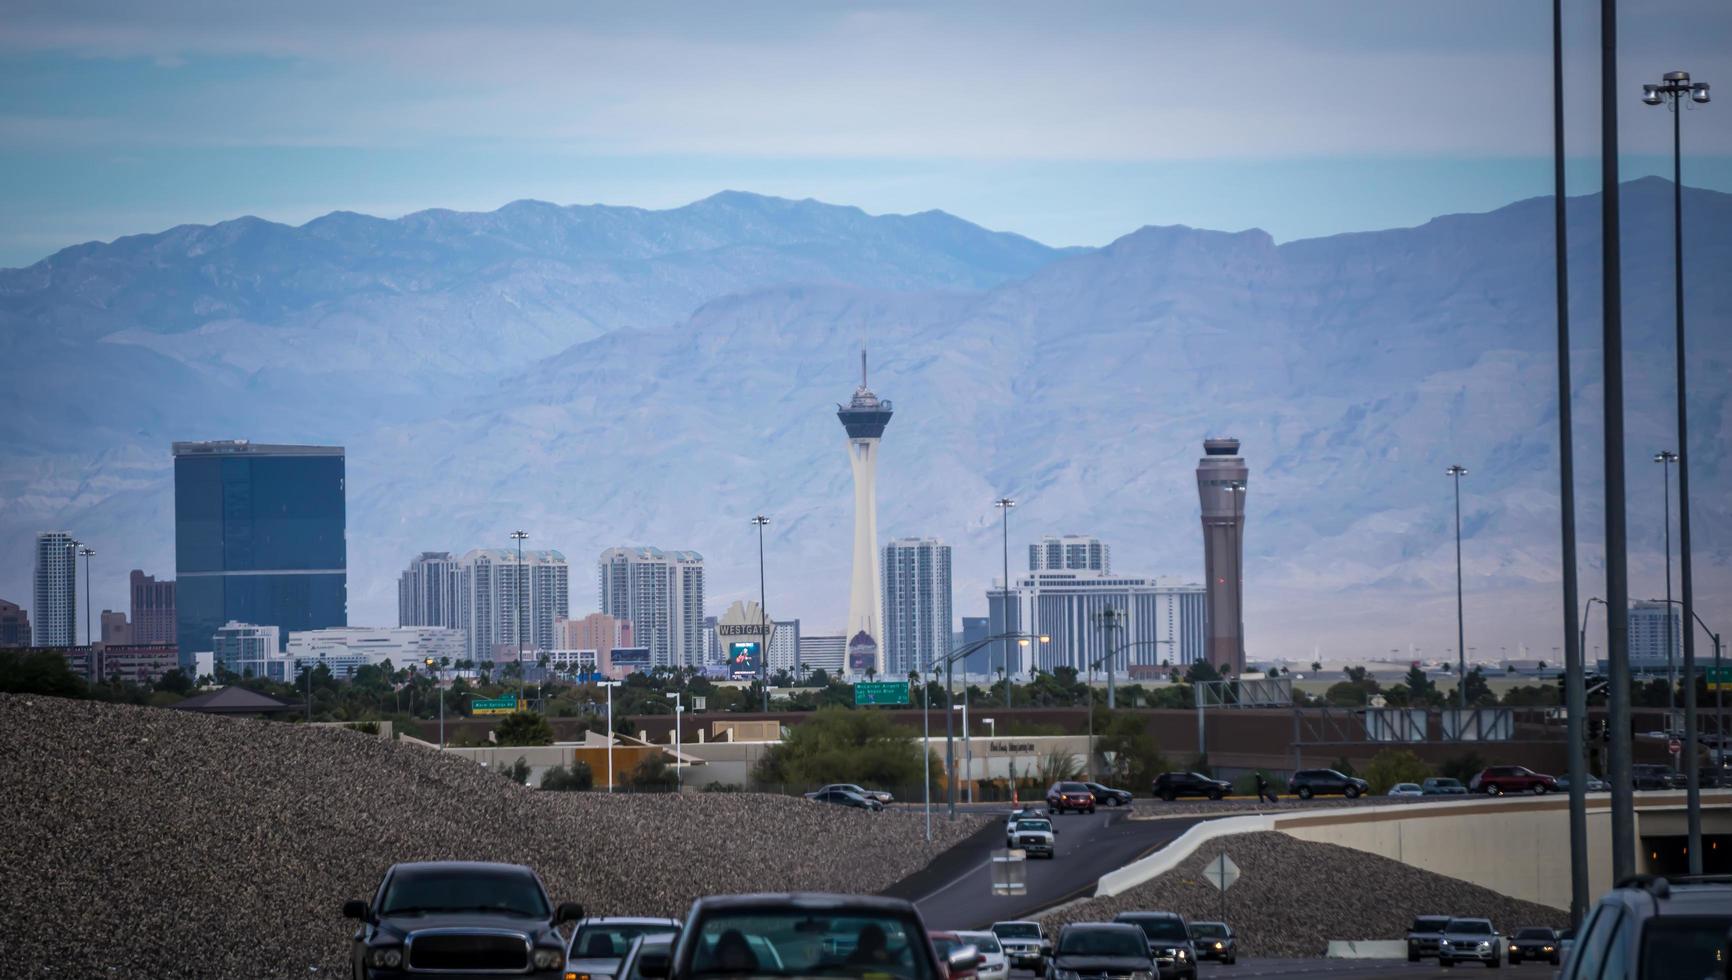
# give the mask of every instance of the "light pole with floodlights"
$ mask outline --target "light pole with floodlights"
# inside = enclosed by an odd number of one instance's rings
[[[683,792],[683,759],[681,725],[681,720],[684,709],[682,697],[684,692],[666,692],[665,697],[674,699],[676,720],[675,727],[676,769],[678,791]]]
[[[1683,673],[1687,679],[1684,702],[1686,744],[1694,750],[1696,737],[1695,658],[1694,632],[1687,627],[1694,614],[1690,508],[1685,311],[1684,301],[1681,187],[1681,121],[1686,97],[1699,107],[1710,103],[1710,85],[1705,82],[1693,81],[1687,71],[1668,71],[1658,85],[1643,85],[1643,102],[1649,106],[1667,105],[1673,116],[1673,156],[1675,353],[1677,434],[1679,483],[1679,533],[1680,581],[1683,617]],[[1695,765],[1686,770],[1688,799],[1695,801],[1700,790]],[[1691,848],[1690,866],[1700,868],[1699,847]],[[1668,723],[1672,707],[1669,699]]]
[[[1006,496],[996,500],[993,505],[1001,511],[1002,542],[1003,552],[1003,587],[1005,592],[1006,626],[1008,626],[1008,613],[1011,601],[1011,592],[1008,573],[1008,514],[1010,509],[1015,506],[1015,500]],[[1005,706],[1007,710],[1012,706],[1011,683],[1009,678],[1010,670],[1010,647],[1007,642],[1004,646],[1004,660]]]
[[[1465,663],[1466,650],[1463,602],[1460,502],[1460,478],[1468,473],[1465,467],[1453,464],[1446,469],[1446,474],[1452,477],[1454,488],[1455,512],[1455,536],[1458,626],[1458,670],[1456,679],[1458,711],[1465,711],[1466,674]],[[1463,723],[1458,719],[1458,725]]]

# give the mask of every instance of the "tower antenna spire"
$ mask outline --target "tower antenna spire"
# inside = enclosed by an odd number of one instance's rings
[[[861,351],[861,363],[862,379],[861,388],[868,388],[867,375],[867,347],[863,339]]]

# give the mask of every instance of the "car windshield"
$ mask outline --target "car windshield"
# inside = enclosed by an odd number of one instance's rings
[[[1016,829],[1019,831],[1042,831],[1049,832],[1053,829],[1050,821],[1046,819],[1022,819],[1017,822]]]
[[[1686,916],[1668,915],[1649,919],[1644,925],[1641,949],[1641,977],[1677,977],[1684,978],[1719,976],[1725,964],[1720,960],[1724,953],[1728,932],[1732,927],[1732,915],[1708,915]]]
[[[622,980],[644,980],[644,976],[641,970],[645,956],[650,953],[671,954],[673,935],[667,936],[650,936],[642,940],[638,947],[637,954]]]
[[[1514,938],[1524,940],[1532,939],[1539,940],[1550,940],[1554,938],[1551,930],[1546,928],[1525,928],[1518,931]]]
[[[992,931],[1002,939],[1040,939],[1039,926],[1033,923],[1009,922],[992,925]]]
[[[1223,923],[1191,923],[1190,931],[1193,938],[1214,939],[1225,938],[1228,934],[1227,929]]]
[[[640,936],[648,934],[671,934],[676,930],[666,923],[592,923],[580,926],[569,947],[569,955],[576,958],[612,958],[623,957],[629,951],[632,941]]]
[[[905,980],[934,980],[932,958],[925,948],[925,935],[914,918],[897,912],[862,909],[827,911],[791,907],[722,913],[709,916],[698,924],[690,976],[852,976],[893,977]]]
[[[998,939],[992,932],[966,932],[959,934],[965,942],[975,945],[982,954],[997,954],[1003,952]]]
[[[1455,919],[1450,921],[1445,930],[1450,933],[1466,935],[1490,935],[1493,931],[1491,925],[1487,920],[1471,919]]]
[[[404,868],[393,872],[379,905],[379,915],[410,915],[452,912],[491,912],[538,918],[549,917],[547,899],[537,879],[526,870],[499,868]]]
[[[1167,917],[1139,917],[1121,920],[1139,926],[1151,941],[1184,941],[1189,937],[1185,924],[1182,919]]]
[[[1144,957],[1149,953],[1145,944],[1138,941],[1135,934],[1124,930],[1099,928],[1072,928],[1065,931],[1061,937],[1057,954],[1063,956]]]
[[[1058,788],[1059,792],[1066,793],[1083,793],[1088,792],[1088,788],[1084,785],[1080,783],[1061,783]]]
[[[1448,925],[1449,921],[1446,917],[1418,917],[1414,921],[1410,931],[1415,932],[1440,932]]]

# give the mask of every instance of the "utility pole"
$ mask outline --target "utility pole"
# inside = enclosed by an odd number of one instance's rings
[[[1458,651],[1457,695],[1459,717],[1457,723],[1458,732],[1465,722],[1466,698],[1465,636],[1463,598],[1460,502],[1460,478],[1468,473],[1465,467],[1452,464],[1445,472],[1453,478],[1454,488],[1456,573],[1457,583]]]
[[[758,515],[751,518],[751,523],[757,528],[758,534],[760,577],[760,638],[764,647],[759,651],[759,671],[763,702],[762,709],[766,714],[769,708],[767,664],[771,638],[765,602],[764,529],[770,521],[767,516]]]
[[[524,682],[525,675],[524,664],[524,638],[523,627],[525,598],[524,593],[524,571],[522,551],[522,543],[528,536],[524,530],[515,530],[509,536],[517,542],[517,594],[515,631],[517,635],[519,649],[517,662],[520,685],[518,695],[518,710],[526,710]]]
[[[1010,509],[1015,506],[1015,500],[1006,496],[995,501],[995,506],[1001,510],[1001,519],[1003,550],[1003,582],[1006,619],[1002,631],[1010,632],[1013,628],[1009,622],[1009,612],[1012,600],[1008,571],[1008,514]],[[1007,710],[1012,706],[1012,700],[1010,676],[1010,643],[1007,639],[1003,644],[1004,679],[1005,687],[1004,705]],[[1020,622],[1015,625],[1014,630],[1020,630],[1021,626]]]

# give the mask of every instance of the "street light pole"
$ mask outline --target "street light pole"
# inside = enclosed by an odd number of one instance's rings
[[[1467,469],[1459,465],[1450,465],[1445,472],[1451,476],[1454,484],[1455,514],[1455,537],[1458,626],[1458,657],[1457,690],[1458,711],[1464,712],[1466,708],[1465,690],[1466,682],[1465,656],[1466,650],[1463,602],[1460,500],[1460,477],[1467,475]],[[1463,719],[1458,719],[1457,726],[1463,724]]]
[[[518,710],[526,710],[524,699],[524,641],[523,630],[524,608],[524,572],[522,552],[523,541],[528,537],[526,532],[520,529],[512,532],[510,536],[517,544],[517,601],[515,605],[515,631],[517,635],[519,649],[518,666],[520,684],[518,698]]]
[[[942,659],[941,665],[945,673],[946,695],[946,708],[953,709],[954,696],[954,664],[998,641],[1033,636],[1017,632],[1007,631],[964,644],[947,652]],[[947,800],[947,819],[955,819],[957,796],[955,772],[954,727],[954,711],[946,710],[946,752],[945,769],[947,780],[946,796]],[[1037,637],[1043,643],[1050,641],[1050,636],[1044,635]]]
[[[770,522],[768,516],[758,515],[751,518],[751,523],[757,528],[758,534],[760,577],[760,637],[764,647],[759,653],[759,670],[762,695],[762,709],[766,714],[769,709],[767,665],[770,645],[770,635],[765,602],[764,528]]]
[[[923,726],[923,795],[925,819],[925,835],[928,842],[932,841],[932,821],[930,783],[931,774],[930,723],[929,715],[930,701],[930,685],[926,682],[924,673],[916,673],[921,682]]]
[[[1001,510],[1002,543],[1003,557],[1003,582],[1006,616],[1005,628],[1010,629],[1009,614],[1011,594],[1008,572],[1008,514],[1010,509],[1015,506],[1015,500],[1006,496],[996,500],[994,505]],[[1003,646],[1004,656],[1005,707],[1008,711],[1011,707],[1010,670],[1010,646],[1007,641]],[[1022,624],[1018,623],[1017,628]]]
[[[621,684],[620,680],[598,682],[598,685],[606,689],[606,712],[608,777],[608,793],[613,793],[615,780],[614,769],[614,745],[616,741],[612,711],[612,690]]]
[[[1681,119],[1685,94],[1697,105],[1709,104],[1709,84],[1692,81],[1687,71],[1667,72],[1659,86],[1644,85],[1644,102],[1650,105],[1668,103],[1673,115],[1673,156],[1675,348],[1680,517],[1680,581],[1685,624],[1683,664],[1686,679],[1685,702],[1685,738],[1693,754],[1695,748],[1696,730],[1694,631],[1688,630],[1688,622],[1694,614],[1689,483],[1689,459],[1687,413],[1687,374],[1684,300],[1681,189]],[[1688,862],[1693,873],[1699,873],[1702,865],[1697,829],[1699,790],[1696,768],[1692,763],[1687,772],[1687,792],[1692,820],[1692,843]]]
[[[677,784],[679,791],[683,793],[683,759],[681,725],[681,719],[683,712],[682,691],[666,692],[665,697],[674,699],[676,720],[675,728],[676,767]]]
[[[1670,475],[1671,465],[1680,461],[1679,454],[1668,450],[1655,453],[1654,462],[1662,465],[1663,479],[1663,507],[1665,574],[1665,600],[1669,605],[1673,600],[1671,561]],[[1677,645],[1677,631],[1673,625],[1670,608],[1668,604],[1665,649],[1667,664],[1667,699],[1665,727],[1669,734],[1673,729],[1673,712],[1676,706],[1677,676],[1675,667],[1674,652]],[[1674,760],[1674,772],[1678,764]]]
[[[1571,924],[1580,929],[1589,907],[1587,831],[1585,806],[1586,774],[1584,738],[1586,703],[1583,663],[1585,644],[1577,642],[1576,606],[1578,595],[1578,581],[1574,483],[1573,426],[1569,308],[1564,109],[1562,0],[1552,0],[1553,166],[1554,190],[1554,265],[1556,294],[1561,555],[1563,576],[1565,695],[1569,749],[1569,822],[1571,865]]]

